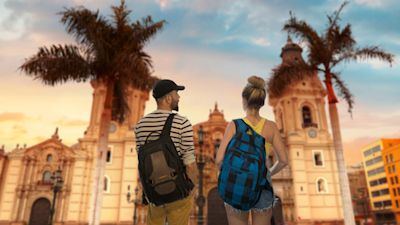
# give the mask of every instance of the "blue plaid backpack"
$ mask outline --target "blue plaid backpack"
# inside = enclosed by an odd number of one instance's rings
[[[265,139],[255,131],[241,119],[234,120],[236,128],[236,132],[228,144],[226,150],[218,179],[218,191],[220,196],[223,200],[234,208],[247,211],[254,207],[254,206],[258,201],[263,189],[268,189],[272,190],[272,186],[267,179],[267,169],[265,165],[266,160],[265,145]]]

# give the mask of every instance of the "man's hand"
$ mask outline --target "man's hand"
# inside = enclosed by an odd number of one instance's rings
[[[197,166],[195,162],[192,163],[188,165],[186,165],[186,168],[187,174],[192,181],[195,186],[198,182],[198,173]]]

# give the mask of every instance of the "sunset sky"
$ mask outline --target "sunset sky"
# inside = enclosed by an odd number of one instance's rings
[[[281,62],[279,55],[288,35],[281,30],[291,11],[300,19],[308,21],[318,32],[322,32],[327,22],[326,15],[338,8],[342,1],[326,0],[289,1],[271,0],[127,0],[128,8],[132,10],[131,17],[134,21],[150,14],[156,20],[166,19],[167,23],[165,27],[146,47],[146,51],[152,56],[154,67],[154,75],[175,80],[179,84],[186,85],[186,90],[181,92],[180,113],[188,117],[195,124],[208,119],[209,110],[213,108],[216,101],[223,111],[227,120],[243,116],[240,94],[248,76],[253,75],[269,78],[273,67]],[[67,145],[75,144],[78,138],[82,137],[89,120],[92,96],[92,89],[88,83],[79,84],[71,83],[54,87],[45,86],[20,72],[18,68],[26,59],[36,53],[39,47],[54,44],[73,43],[74,41],[66,32],[58,14],[63,8],[81,5],[93,10],[99,9],[101,14],[110,18],[110,5],[118,5],[119,1],[113,0],[0,0],[0,146],[4,144],[7,152],[11,150],[18,144],[31,146],[50,137],[58,126],[60,136]],[[342,24],[351,23],[354,36],[360,47],[378,45],[396,56],[396,61],[392,67],[387,64],[376,61],[353,62],[337,68],[355,97],[355,105],[352,119],[347,112],[347,106],[343,100],[339,105],[342,133],[347,161],[350,165],[361,160],[359,148],[380,137],[400,137],[400,3],[396,0],[351,0],[342,13]],[[270,107],[266,105],[261,113],[268,118],[274,119]],[[146,113],[156,109],[151,98],[146,107]]]

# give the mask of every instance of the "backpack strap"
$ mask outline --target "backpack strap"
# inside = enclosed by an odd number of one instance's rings
[[[168,117],[165,123],[161,134],[160,137],[165,137],[170,136],[170,131],[172,126],[174,115],[175,117],[176,113],[171,113]]]
[[[248,133],[250,136],[259,135],[256,131],[246,123],[245,123],[243,119],[237,119],[233,120],[235,124],[236,129],[236,133]]]
[[[164,136],[169,136],[170,130],[172,126],[173,119],[176,114],[175,113],[171,113],[166,120],[165,124],[164,125],[163,130],[161,131],[160,138]],[[148,139],[153,133],[159,133],[160,131],[153,131],[146,137],[145,142],[146,145],[148,141]]]

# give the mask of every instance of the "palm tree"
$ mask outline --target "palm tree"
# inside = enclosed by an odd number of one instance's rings
[[[345,166],[337,106],[338,101],[332,83],[336,83],[336,88],[347,103],[350,114],[354,104],[353,96],[338,73],[333,70],[338,64],[363,59],[376,58],[389,63],[391,65],[394,60],[394,56],[375,46],[362,48],[356,47],[356,42],[353,38],[350,23],[341,28],[339,24],[341,11],[348,2],[343,2],[338,10],[327,16],[328,18],[328,25],[320,36],[308,23],[302,20],[298,20],[292,13],[289,20],[284,25],[283,30],[300,38],[307,44],[308,52],[306,63],[288,64],[282,64],[273,69],[272,76],[268,83],[269,93],[272,97],[278,97],[282,95],[286,87],[292,83],[303,79],[307,76],[311,76],[315,71],[323,73],[329,106],[329,111],[334,144],[338,170],[344,218],[345,225],[355,225],[348,180]]]
[[[62,22],[66,27],[66,31],[76,39],[78,45],[53,45],[49,47],[41,47],[37,53],[25,61],[19,68],[28,75],[41,81],[46,85],[52,86],[70,81],[79,82],[84,82],[88,80],[95,80],[101,82],[107,87],[106,96],[101,117],[98,144],[98,149],[96,153],[96,165],[94,176],[89,225],[99,225],[100,212],[102,201],[104,171],[108,141],[108,133],[110,122],[113,118],[122,123],[130,111],[125,93],[129,86],[144,91],[149,91],[156,79],[152,74],[152,64],[151,57],[144,51],[144,47],[155,34],[163,28],[165,21],[154,22],[150,16],[144,18],[140,21],[130,22],[128,17],[131,11],[126,8],[125,1],[121,0],[120,6],[112,6],[113,15],[111,21],[107,20],[96,11],[91,11],[83,7],[66,8],[60,13]]]

